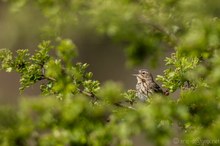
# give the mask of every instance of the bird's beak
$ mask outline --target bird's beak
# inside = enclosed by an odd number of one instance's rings
[[[137,77],[139,75],[137,74],[132,74],[132,75]]]

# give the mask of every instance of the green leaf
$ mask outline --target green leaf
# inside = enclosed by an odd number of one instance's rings
[[[66,63],[71,63],[72,59],[76,57],[77,55],[76,47],[72,42],[70,39],[64,39],[66,40],[61,40],[59,45],[57,47],[57,54],[60,59],[61,59]]]

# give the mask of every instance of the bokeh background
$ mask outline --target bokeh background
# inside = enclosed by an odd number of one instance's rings
[[[149,134],[148,140],[154,141],[162,143],[167,140],[175,144],[174,137],[178,140],[188,139],[193,141],[198,138],[201,140],[206,140],[219,139],[219,97],[219,74],[219,41],[220,27],[219,22],[220,10],[219,12],[220,0],[214,0],[210,1],[202,0],[120,0],[116,1],[112,0],[37,0],[33,1],[29,0],[0,0],[0,48],[9,48],[14,52],[18,49],[28,49],[32,52],[37,49],[37,45],[44,40],[50,40],[54,43],[61,38],[69,38],[74,42],[78,49],[79,56],[73,61],[91,64],[87,70],[93,72],[93,78],[100,81],[102,85],[106,81],[112,80],[121,83],[125,89],[135,89],[136,79],[131,75],[139,69],[144,68],[149,70],[154,76],[163,74],[165,67],[164,59],[168,56],[175,50],[175,54],[170,59],[173,64],[167,68],[163,83],[170,83],[167,87],[172,90],[174,87],[175,93],[170,94],[172,98],[179,93],[177,89],[181,90],[181,94],[172,104],[165,98],[161,98],[155,99],[155,103],[149,108],[145,106],[139,113],[144,122],[154,124],[144,124],[142,128],[146,133],[151,132],[154,134]],[[21,96],[19,92],[19,76],[16,72],[6,73],[0,70],[0,104],[5,105],[9,104],[14,105],[23,97],[31,98],[34,97],[39,98],[40,91],[39,84],[29,87]],[[140,134],[133,137],[136,145],[140,146],[148,144]],[[128,122],[124,131],[133,132],[133,122]],[[26,123],[28,121],[21,119],[21,128],[29,130]],[[166,122],[161,122],[168,119],[174,121],[172,126],[167,126]],[[197,60],[201,61],[201,66],[194,65],[193,61]],[[137,115],[137,127],[141,126],[142,122]],[[185,82],[189,82],[193,85],[184,89]],[[14,117],[6,111],[2,119],[9,116]],[[158,127],[157,122],[166,129],[161,131]],[[45,107],[42,114],[51,113]],[[33,120],[32,124],[38,129],[37,121]],[[148,112],[154,116],[141,116]],[[19,136],[16,132],[12,131],[12,135]],[[129,119],[132,114],[128,113],[126,117]],[[27,138],[21,135],[18,140]],[[208,84],[216,88],[207,88]],[[23,116],[29,118],[25,111]],[[119,128],[117,128],[118,124],[115,124],[117,133]],[[123,132],[122,136],[127,135],[127,132]],[[52,138],[47,141],[56,140],[57,139]],[[184,141],[177,144],[184,145]],[[9,134],[8,141],[12,140]],[[192,60],[191,56],[197,56]],[[173,135],[169,135],[171,129]],[[193,145],[196,143],[187,143]],[[169,59],[165,63],[169,63]],[[39,113],[39,117],[43,116]],[[198,89],[193,88],[198,86]],[[84,131],[84,124],[82,127]]]
[[[135,89],[136,79],[131,75],[137,72],[137,70],[141,68],[146,68],[151,72],[155,78],[157,74],[163,74],[164,64],[163,60],[167,56],[169,56],[172,51],[171,49],[167,49],[163,55],[162,53],[156,66],[152,67],[151,62],[152,61],[146,60],[142,65],[132,68],[127,65],[126,57],[124,51],[124,44],[116,42],[106,35],[102,35],[98,34],[95,30],[82,21],[82,22],[75,26],[68,24],[61,30],[62,36],[67,38],[71,38],[78,48],[78,52],[79,56],[75,61],[91,64],[90,65],[88,70],[94,73],[94,79],[98,80],[102,83],[108,80],[113,80],[119,82],[123,85],[125,89]],[[37,49],[37,45],[43,40],[49,39],[51,37],[43,34],[43,30],[44,26],[48,21],[42,14],[38,8],[33,6],[22,7],[22,10],[15,10],[16,7],[12,7],[7,3],[0,1],[0,48],[8,48],[14,51],[14,52],[18,49],[29,49],[33,51]],[[5,73],[4,71],[0,71],[0,104],[16,104],[19,99],[20,95],[19,90],[19,77],[17,73]],[[26,89],[22,96],[30,96],[40,95],[39,84],[37,84]]]

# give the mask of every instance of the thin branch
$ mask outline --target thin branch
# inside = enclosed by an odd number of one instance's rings
[[[45,75],[41,75],[41,76],[40,80],[44,80],[44,79],[52,81],[56,82],[55,81],[57,80],[51,77],[46,77]]]
[[[93,94],[94,93],[84,91],[80,89],[79,90],[80,93],[92,98],[93,98],[94,101],[100,100],[98,97]]]
[[[148,20],[146,20],[148,19],[143,16],[142,16],[139,18],[140,22],[141,22],[145,24],[150,26],[156,30],[157,30],[167,35],[169,35],[169,34],[165,29],[158,25]]]
[[[101,99],[93,94],[93,93],[88,92],[80,90],[79,91],[80,93],[87,96],[92,98],[94,101],[98,101],[99,100],[100,102]],[[126,108],[130,109],[135,110],[133,107],[129,107],[122,104],[120,103],[122,102],[116,102],[118,103],[113,103],[113,105],[114,105],[121,108]]]
[[[166,43],[166,45],[170,48],[174,50],[176,42],[178,42],[177,38],[166,30],[161,26],[147,19],[146,17],[142,16],[140,18],[139,16],[139,21],[142,23],[147,25],[160,32],[167,36],[173,40],[175,40],[175,42],[172,41],[172,44]]]
[[[84,91],[84,90],[79,89],[79,92],[84,95],[88,97],[91,97],[94,103],[95,102],[99,100],[101,100],[101,99],[97,97],[94,93]],[[45,80],[43,79],[49,80],[54,82],[57,80],[55,79],[54,78],[45,76],[44,72],[45,73],[44,68],[43,67],[42,72],[42,74],[40,80]],[[121,102],[117,102],[119,103],[114,103],[112,104],[118,107],[125,108],[126,108],[134,110],[134,108],[133,107],[129,107],[121,104]],[[134,103],[131,104],[131,101],[126,101],[128,100],[124,101],[130,103],[131,105]]]
[[[125,108],[133,110],[137,110],[131,106],[126,106],[122,104],[120,103],[122,102],[117,102],[119,103],[114,103],[112,104],[118,107]]]

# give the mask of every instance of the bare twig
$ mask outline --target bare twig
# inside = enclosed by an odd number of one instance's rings
[[[44,75],[42,75],[40,79],[40,80],[44,80],[44,79],[52,81],[56,82],[55,81],[57,80],[51,77],[47,77]]]
[[[158,25],[152,22],[143,16],[142,16],[139,18],[140,22],[141,22],[149,26],[150,26],[156,30],[157,30],[167,35],[169,35],[169,34],[165,29]]]
[[[80,94],[81,92],[82,94],[92,98],[94,101],[95,102],[99,100],[100,100],[102,99],[96,96],[92,93],[80,90],[79,89]],[[121,108],[126,108],[134,110],[134,108],[123,105],[121,102],[117,102],[112,104],[114,105]]]

